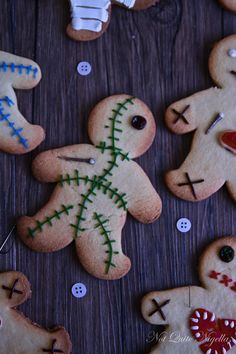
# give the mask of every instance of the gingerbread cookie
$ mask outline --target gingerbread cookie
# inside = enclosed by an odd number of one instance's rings
[[[0,332],[1,336],[0,345],[0,353],[18,354],[47,353],[60,353],[67,354],[71,353],[71,344],[69,335],[63,327],[58,327],[50,331],[44,329],[32,322],[21,313],[15,309],[15,307],[25,302],[31,295],[30,285],[26,277],[21,273],[14,271],[10,272],[0,273]]]
[[[236,353],[236,237],[225,237],[213,242],[205,251],[200,261],[200,277],[203,287],[190,286],[159,292],[157,291],[147,294],[142,301],[142,314],[147,321],[153,324],[168,325],[164,336],[160,337],[160,341],[151,353],[172,354],[179,353],[183,354],[196,353],[215,354]]]
[[[234,98],[236,91],[236,35],[231,35],[217,43],[211,53],[209,60],[209,67],[210,73],[217,86],[195,94],[187,98],[181,100],[173,104],[167,109],[166,116],[166,122],[169,128],[174,132],[178,134],[182,134],[195,131],[191,151],[180,168],[169,172],[166,177],[167,184],[171,191],[177,196],[183,199],[191,201],[198,201],[207,198],[221,188],[225,183],[232,197],[236,200],[236,178],[235,174],[236,162],[236,158],[232,151],[235,151],[236,105]]]
[[[18,222],[18,232],[23,241],[32,249],[43,252],[52,252],[63,248],[75,240],[78,257],[86,270],[96,277],[104,279],[117,279],[125,275],[130,270],[130,260],[123,254],[121,244],[121,232],[126,220],[127,211],[140,221],[144,223],[151,223],[159,217],[161,212],[161,200],[146,175],[136,162],[131,161],[148,150],[154,139],[156,130],[154,118],[148,107],[141,101],[136,98],[125,95],[115,95],[105,99],[96,106],[89,117],[89,135],[93,145],[83,144],[65,147],[41,153],[33,163],[33,172],[37,179],[43,182],[58,182],[53,194],[48,204],[33,217],[22,217]]]
[[[79,41],[86,41],[93,40],[101,36],[108,27],[111,15],[111,9],[112,5],[117,5],[122,6],[128,9],[139,10],[145,9],[155,4],[158,0],[118,0],[114,1],[108,0],[70,0],[72,21],[67,28],[67,34],[73,39]]]
[[[17,101],[14,89],[30,89],[36,86],[39,82],[41,78],[41,72],[39,66],[34,62],[28,59],[20,57],[1,51],[0,52],[0,149],[9,153],[22,154],[30,151],[36,148],[41,143],[45,136],[43,129],[39,126],[29,124],[18,110]]]
[[[231,11],[236,12],[236,0],[219,0],[220,2],[226,9]]]

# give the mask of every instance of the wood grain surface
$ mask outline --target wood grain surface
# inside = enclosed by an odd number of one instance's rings
[[[128,217],[123,234],[123,244],[125,252],[132,260],[132,270],[123,280],[110,282],[100,281],[88,275],[79,264],[73,244],[61,251],[53,254],[37,254],[26,248],[16,237],[11,252],[0,256],[0,271],[15,269],[24,272],[31,281],[33,293],[30,301],[20,307],[25,314],[41,325],[48,327],[58,324],[64,325],[70,333],[73,344],[73,354],[147,354],[150,347],[146,340],[151,330],[158,330],[144,321],[140,313],[140,298],[149,291],[190,284],[198,284],[197,264],[198,258],[204,247],[212,240],[223,235],[236,234],[235,205],[224,188],[207,200],[195,204],[182,201],[170,194],[164,184],[164,172],[179,166],[187,154],[191,143],[192,135],[175,136],[166,129],[163,119],[165,108],[173,101],[210,86],[211,80],[208,73],[207,60],[212,44],[225,36],[236,32],[236,16],[222,9],[216,0],[164,0],[148,10],[137,13],[114,7],[110,28],[97,42],[77,43],[66,37],[65,31],[70,19],[68,0],[0,0],[0,49],[36,60],[42,68],[43,80],[35,90],[17,93],[19,107],[28,120],[44,127],[47,135],[44,143],[32,153],[22,156],[12,156],[0,152],[1,183],[0,188],[1,241],[20,215],[33,215],[49,198],[53,185],[41,185],[32,176],[30,170],[32,160],[39,151],[69,144],[88,142],[87,129],[87,120],[90,110],[101,99],[114,93],[128,93],[143,99],[152,109],[158,125],[157,136],[151,149],[138,161],[149,176],[163,199],[163,213],[160,219],[152,225],[145,226]],[[79,300],[72,297],[70,290],[75,282],[83,282],[89,290],[85,298]],[[186,234],[179,233],[174,225],[179,217],[188,217],[192,222],[192,230]],[[79,76],[76,70],[77,63],[84,60],[90,62],[93,68],[91,75],[84,77]]]

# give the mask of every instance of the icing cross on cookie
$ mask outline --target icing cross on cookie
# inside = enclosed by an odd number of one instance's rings
[[[29,89],[35,87],[39,82],[41,78],[41,74],[39,66],[34,62],[28,59],[23,58],[4,52],[0,51],[0,149],[10,153],[22,154],[32,150],[40,144],[44,138],[44,130],[39,126],[29,124],[21,114],[18,109],[16,97],[14,89]]]
[[[191,201],[199,201],[210,196],[222,187],[225,183],[232,197],[236,202],[236,177],[235,173],[236,165],[236,118],[236,104],[234,99],[236,92],[236,35],[232,35],[222,40],[216,44],[211,53],[209,60],[209,70],[212,78],[218,86],[194,94],[171,105],[166,112],[166,122],[170,130],[178,134],[182,134],[195,131],[192,146],[189,154],[179,169],[168,172],[166,176],[166,182],[169,188],[174,194],[180,198]]]
[[[145,173],[132,159],[138,157],[148,150],[154,139],[156,130],[154,118],[148,107],[139,99],[125,95],[115,95],[105,99],[96,106],[89,117],[88,132],[93,145],[84,144],[65,147],[41,153],[33,163],[33,172],[37,179],[43,182],[58,182],[53,194],[48,204],[33,217],[22,217],[18,222],[18,232],[22,240],[31,248],[37,251],[50,252],[62,249],[75,240],[77,253],[81,263],[87,271],[98,278],[107,279],[116,279],[125,275],[130,270],[130,260],[123,253],[121,243],[121,232],[126,220],[127,211],[144,224],[155,221],[161,214],[161,200]]]
[[[57,327],[51,331],[44,329],[32,322],[22,314],[15,309],[15,307],[25,302],[31,295],[30,285],[26,277],[21,273],[13,271],[11,272],[0,273],[0,334],[1,338],[0,345],[0,353],[9,353],[13,354],[22,353],[26,354],[39,353],[60,353],[67,354],[71,353],[71,344],[69,334],[61,327]]]
[[[67,32],[69,36],[73,39],[80,41],[86,41],[95,39],[101,36],[107,28],[109,24],[111,13],[111,8],[113,4],[121,6],[130,9],[138,10],[145,9],[155,4],[158,0],[93,0],[69,0],[71,8],[71,15],[72,19],[71,23],[67,28]]]
[[[146,295],[142,301],[142,313],[145,319],[152,324],[168,326],[166,330],[166,339],[157,344],[151,351],[152,354],[172,354],[179,353],[183,354],[196,353],[215,354],[236,353],[236,290],[235,284],[232,279],[236,279],[236,237],[232,236],[219,239],[211,244],[205,251],[201,257],[199,270],[202,287],[194,286],[188,286],[170,290],[162,291],[155,291]],[[158,311],[156,304],[163,309],[164,315]],[[165,304],[164,308],[161,304]]]

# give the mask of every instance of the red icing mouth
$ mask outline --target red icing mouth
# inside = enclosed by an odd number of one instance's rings
[[[223,133],[220,138],[221,143],[224,147],[228,148],[228,149],[236,154],[236,132],[234,131],[228,131]]]
[[[236,320],[228,319],[216,319],[215,314],[209,311],[200,308],[195,310],[190,320],[190,328],[193,336],[198,342],[202,342],[200,346],[201,351],[206,354],[224,354],[228,352],[232,347],[236,346]]]

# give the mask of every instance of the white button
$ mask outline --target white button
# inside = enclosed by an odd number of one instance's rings
[[[191,223],[189,219],[185,218],[180,218],[177,222],[176,227],[177,225],[177,229],[181,232],[184,233],[188,232],[191,228]]]
[[[86,286],[84,284],[80,283],[77,283],[73,285],[71,291],[73,296],[77,298],[81,298],[85,296],[87,292]]]
[[[85,62],[80,62],[77,67],[77,70],[80,75],[85,76],[89,75],[91,73],[92,69],[91,64],[87,62],[83,61]]]

